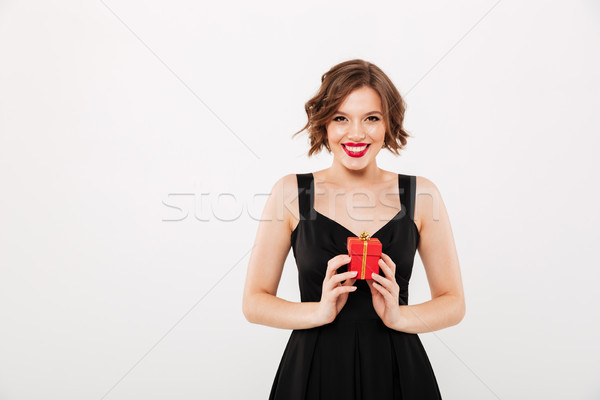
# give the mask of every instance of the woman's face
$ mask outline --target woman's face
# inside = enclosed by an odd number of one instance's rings
[[[326,126],[328,141],[335,160],[342,163],[346,168],[358,170],[362,169],[374,161],[379,151],[383,147],[386,129],[383,118],[380,95],[373,89],[365,86],[351,92],[343,101],[336,112]]]

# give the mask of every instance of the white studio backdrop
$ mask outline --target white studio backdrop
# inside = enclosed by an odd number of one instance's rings
[[[21,2],[3,0],[0,9],[0,399],[266,399],[290,331],[250,324],[241,313],[241,301],[248,260],[264,202],[274,182],[285,174],[319,170],[332,162],[326,153],[309,160],[306,134],[290,137],[305,124],[304,103],[317,91],[322,73],[341,61],[358,57],[375,63],[389,75],[407,101],[406,129],[415,136],[399,158],[382,151],[377,163],[386,170],[425,176],[439,187],[451,217],[465,288],[468,312],[459,326],[420,335],[436,373],[444,399],[599,399],[600,317],[597,311],[599,198],[597,153],[600,143],[600,2],[580,1],[340,2],[292,2],[95,1]],[[291,301],[300,301],[294,258],[290,251],[277,295]],[[410,304],[430,300],[423,265],[417,256],[411,281]]]

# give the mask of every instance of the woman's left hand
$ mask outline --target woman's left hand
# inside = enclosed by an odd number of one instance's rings
[[[366,280],[372,295],[372,301],[374,309],[386,326],[393,329],[400,325],[402,318],[399,305],[399,292],[400,290],[395,278],[396,265],[387,254],[383,253],[378,263],[386,277],[373,273],[372,280]]]

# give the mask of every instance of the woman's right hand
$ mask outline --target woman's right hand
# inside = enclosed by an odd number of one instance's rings
[[[352,258],[346,254],[341,254],[334,257],[328,261],[326,273],[323,283],[321,299],[319,303],[318,310],[319,318],[325,324],[333,322],[340,311],[346,303],[350,292],[356,290],[356,286],[353,285],[357,279],[353,278],[357,275],[356,271],[340,273],[335,272],[340,266],[348,264]],[[343,284],[340,282],[346,280]]]

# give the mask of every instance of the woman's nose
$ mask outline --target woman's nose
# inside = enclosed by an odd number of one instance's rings
[[[354,122],[356,123],[351,124],[348,134],[348,138],[354,141],[359,141],[365,137],[365,133],[364,128],[359,122]]]

